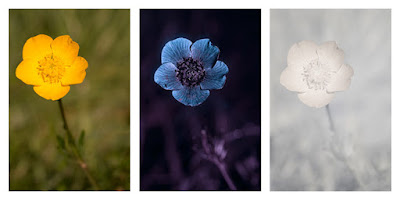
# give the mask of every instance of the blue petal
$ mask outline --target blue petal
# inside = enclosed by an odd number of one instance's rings
[[[192,57],[196,60],[200,60],[205,68],[212,68],[217,60],[219,55],[219,51],[218,47],[214,46],[209,39],[200,39],[202,40],[197,40],[191,47],[191,53]]]
[[[214,67],[209,69],[206,69],[205,71],[205,75],[204,80],[200,83],[201,89],[208,89],[206,90],[215,89],[219,89],[223,88],[224,85],[226,80],[226,76],[225,76],[228,72],[229,70],[226,64],[221,61],[217,61]]]
[[[187,106],[195,106],[199,105],[205,101],[209,95],[210,94],[209,90],[204,90],[200,89],[200,86],[196,86],[194,87],[184,87],[184,88],[180,90],[176,90],[172,91],[172,94],[175,99],[183,104]]]
[[[190,51],[190,47],[193,43],[191,41],[185,38],[177,38],[177,39],[170,41],[163,47],[161,55],[161,63],[163,64],[169,62],[176,64],[176,63],[184,58],[186,58],[190,57],[191,52]]]
[[[179,80],[178,80],[176,76],[176,72],[177,68],[171,63],[164,63],[166,64],[162,64],[156,71],[154,75],[154,81],[158,84],[163,88],[167,90],[173,90],[182,89],[183,87]]]

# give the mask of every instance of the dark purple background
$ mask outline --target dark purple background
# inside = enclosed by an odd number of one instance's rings
[[[261,190],[261,142],[260,135],[261,113],[261,10],[141,10],[140,17],[140,85],[141,143],[140,148],[141,152],[140,185],[141,190],[230,190],[218,169],[213,163],[200,157],[200,131],[205,129],[211,141],[218,140],[225,140],[225,147],[228,152],[225,160],[229,174],[238,190]],[[166,42],[179,37],[184,37],[194,42],[199,39],[208,38],[220,49],[219,59],[227,64],[229,71],[224,89],[218,90],[211,90],[208,99],[197,107],[191,107],[185,106],[174,99],[170,91],[165,90],[155,83],[153,79],[154,73],[161,64],[161,51]]]

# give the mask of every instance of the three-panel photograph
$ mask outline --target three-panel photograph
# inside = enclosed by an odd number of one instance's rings
[[[302,191],[317,193],[321,191],[339,193],[343,199],[348,192],[378,192],[393,199],[392,176],[392,147],[396,146],[392,107],[396,95],[392,85],[392,61],[397,55],[392,53],[397,45],[391,41],[396,21],[391,17],[397,10],[386,8],[276,8],[265,6],[246,8],[208,8],[203,6],[186,8],[154,8],[150,7],[101,9],[74,8],[8,8],[7,57],[7,110],[6,155],[4,183],[8,198],[17,194],[35,199],[49,198],[43,192],[52,190],[51,199],[66,193],[62,199],[95,197],[84,191],[106,191],[101,198],[162,198],[173,199],[236,198],[279,199],[281,193],[293,193],[292,198],[309,199]]]

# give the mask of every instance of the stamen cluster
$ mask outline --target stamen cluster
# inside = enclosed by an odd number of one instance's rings
[[[178,70],[176,70],[176,76],[181,83],[181,84],[185,86],[192,87],[199,85],[204,79],[205,75],[205,71],[201,61],[195,60],[193,58],[189,57],[190,58],[185,58],[177,63],[177,66]]]
[[[56,57],[52,55],[48,55],[38,62],[39,66],[37,67],[38,71],[38,73],[42,78],[44,82],[53,83],[58,83],[61,79],[63,76],[65,72],[65,66],[61,60]]]
[[[304,72],[302,73],[303,77],[303,81],[305,81],[309,89],[320,90],[325,90],[330,81],[333,72],[329,70],[329,68],[323,64],[317,59],[312,61],[308,64],[308,65],[304,67]]]

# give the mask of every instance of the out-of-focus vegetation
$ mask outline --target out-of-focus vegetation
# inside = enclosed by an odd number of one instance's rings
[[[15,77],[15,69],[22,60],[22,48],[27,39],[42,33],[54,38],[63,35],[70,35],[72,39],[78,43],[80,47],[79,55],[85,58],[89,64],[86,77],[83,83],[78,85],[72,85],[70,91],[63,99],[63,103],[70,129],[77,141],[83,129],[85,134],[81,150],[90,170],[101,190],[130,190],[130,91],[129,87],[130,45],[130,15],[129,10],[9,10],[10,25],[9,46],[9,73],[10,93],[9,110],[10,190],[92,190],[91,185],[75,161],[62,151],[57,140],[57,136],[65,137],[60,110],[56,101],[46,100],[39,96],[33,91],[33,87],[25,84]]]

